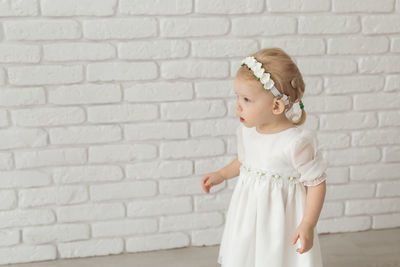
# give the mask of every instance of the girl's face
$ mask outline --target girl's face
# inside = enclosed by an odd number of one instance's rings
[[[234,84],[235,90],[234,88],[237,97],[236,102],[236,110],[237,114],[240,118],[240,120],[246,127],[251,128],[253,127],[271,123],[273,119],[273,110],[274,96],[269,90],[265,90],[262,86],[261,82],[256,80],[246,80],[239,78],[235,78]]]

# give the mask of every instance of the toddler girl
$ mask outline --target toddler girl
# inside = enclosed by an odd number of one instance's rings
[[[297,127],[304,123],[306,114],[301,100],[304,94],[305,86],[302,76],[295,63],[281,48],[270,48],[261,50],[244,59],[235,77],[234,89],[237,96],[236,111],[241,123],[236,132],[238,156],[228,165],[216,172],[209,173],[202,178],[202,187],[206,193],[210,193],[210,188],[226,180],[239,176],[231,197],[219,251],[218,262],[224,267],[323,267],[316,225],[323,205],[326,189],[326,172],[329,163],[320,154],[315,132]],[[293,121],[294,115],[286,116],[295,102],[299,102],[301,113],[300,119]]]

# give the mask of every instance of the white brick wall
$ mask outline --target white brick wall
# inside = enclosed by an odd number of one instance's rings
[[[15,263],[219,244],[228,205],[236,179],[217,185],[208,196],[201,190],[200,180],[205,173],[217,170],[232,160],[237,152],[234,130],[238,124],[234,109],[233,78],[243,57],[263,47],[279,46],[295,58],[306,82],[305,105],[308,112],[306,127],[317,130],[323,154],[330,162],[327,197],[317,228],[320,233],[357,231],[400,226],[400,40],[400,0],[310,0],[306,1],[280,0],[147,0],[2,0],[0,7],[0,264]]]

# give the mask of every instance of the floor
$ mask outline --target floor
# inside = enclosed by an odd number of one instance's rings
[[[400,266],[400,228],[394,228],[382,230],[373,230],[349,233],[327,234],[323,234],[319,235],[320,243],[324,261],[324,267],[395,267]],[[18,264],[4,265],[12,267],[70,267],[74,266],[97,267],[154,267],[158,266],[169,267],[220,267],[217,261],[218,250],[219,246],[213,246],[209,247],[196,247],[175,249],[152,252],[132,253],[110,256],[85,258]]]

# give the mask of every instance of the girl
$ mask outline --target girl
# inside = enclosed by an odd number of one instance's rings
[[[218,262],[224,267],[323,267],[316,225],[323,205],[326,191],[326,170],[329,164],[319,153],[315,132],[297,127],[305,122],[306,115],[302,101],[305,85],[301,74],[293,60],[281,49],[275,48],[261,50],[244,59],[235,77],[236,111],[241,123],[237,129],[237,158],[219,171],[207,174],[202,179],[203,190],[208,194],[211,187],[234,177],[239,177],[234,189],[226,216],[226,220],[219,252]],[[288,118],[286,115],[295,102],[300,102],[301,118],[293,122],[293,115]]]

